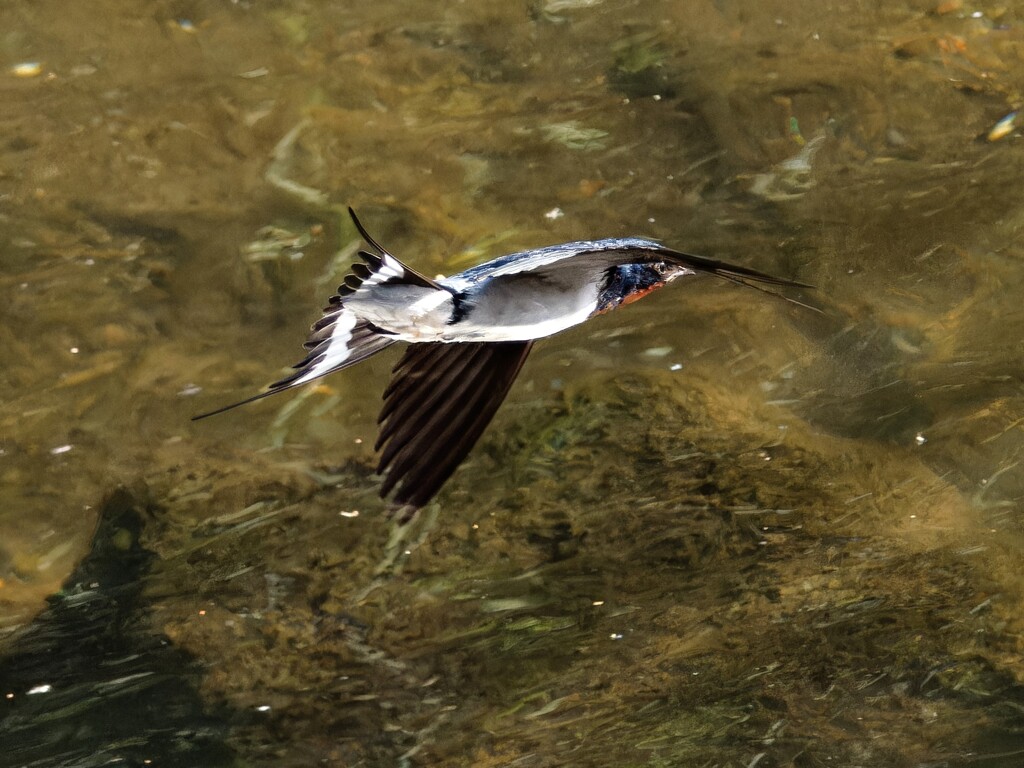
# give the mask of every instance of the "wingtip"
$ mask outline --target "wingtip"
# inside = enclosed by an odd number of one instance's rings
[[[404,526],[410,523],[416,516],[422,507],[411,503],[388,503],[386,513],[388,518],[400,526]]]

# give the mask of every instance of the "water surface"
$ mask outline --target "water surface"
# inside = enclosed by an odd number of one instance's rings
[[[1021,103],[1024,21],[1013,6],[984,3],[497,2],[352,4],[12,0],[0,12],[0,269],[4,400],[0,407],[0,765],[270,765],[1019,766],[1024,751],[1022,524],[1024,394],[1018,341],[1024,336],[1020,133],[1007,118]],[[357,236],[341,212],[350,204],[381,241],[426,274],[454,272],[504,252],[573,239],[638,235],[814,284],[819,314],[709,279],[681,281],[642,302],[538,345],[490,430],[422,518],[409,554],[378,579],[391,532],[372,472],[376,409],[394,354],[214,421],[190,424],[189,415],[252,393],[298,359],[306,329],[347,268]]]

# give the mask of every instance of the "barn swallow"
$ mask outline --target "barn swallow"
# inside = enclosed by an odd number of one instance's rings
[[[454,275],[432,279],[412,269],[373,239],[349,208],[349,214],[367,246],[314,325],[305,346],[309,354],[294,366],[295,372],[248,399],[193,417],[200,420],[355,365],[398,342],[409,343],[384,391],[375,450],[382,450],[376,472],[384,476],[380,491],[382,499],[394,491],[392,499],[403,522],[429,502],[474,446],[507,394],[535,342],[634,301],[680,277],[706,272],[765,292],[755,283],[802,288],[811,286],[744,267],[678,251],[643,237],[572,242],[504,255]],[[767,291],[793,303],[806,306],[799,301]]]

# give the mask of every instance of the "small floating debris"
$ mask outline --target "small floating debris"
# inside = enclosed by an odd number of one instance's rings
[[[604,149],[606,145],[605,139],[609,136],[608,132],[594,128],[588,128],[576,120],[546,124],[540,128],[546,141],[560,144],[568,149],[576,151],[592,151]]]
[[[33,687],[27,691],[27,695],[34,695],[39,694],[48,693],[52,691],[52,685],[48,684],[42,684]]]
[[[553,221],[563,217],[565,215],[561,208],[555,207],[549,211],[544,214],[545,218]]]
[[[749,191],[753,194],[773,202],[780,202],[798,199],[815,185],[812,175],[812,166],[815,156],[825,141],[824,135],[818,135],[807,142],[798,153],[772,168],[771,172],[754,175]]]
[[[545,13],[556,13],[569,10],[586,9],[595,7],[601,4],[605,0],[545,0],[542,5],[542,8]]]
[[[1015,120],[1018,115],[1018,111],[1012,111],[997,122],[991,129],[986,136],[986,140],[990,142],[995,142],[1009,135],[1014,129],[1014,124]]]
[[[303,249],[312,242],[312,234],[308,231],[293,231],[281,226],[268,225],[261,228],[256,232],[257,239],[246,245],[243,249],[243,255],[246,260],[255,263],[263,261],[277,261],[284,257],[291,261],[300,260],[304,255]]]
[[[239,77],[246,79],[254,79],[266,76],[271,71],[266,67],[260,67],[258,68],[239,73]]]
[[[658,358],[667,356],[672,353],[674,348],[670,346],[664,346],[660,347],[654,347],[646,349],[642,352],[645,356]]]
[[[73,446],[69,444],[65,444],[54,448],[50,451],[51,455],[60,455],[69,452],[73,449]]]
[[[803,147],[807,143],[800,130],[798,119],[794,116],[790,116],[788,123],[788,131],[790,136],[798,146]]]
[[[181,31],[188,33],[194,33],[197,31],[197,27],[191,19],[181,18],[176,20],[176,24]]]
[[[26,78],[30,78],[38,76],[42,73],[43,68],[41,62],[35,61],[26,61],[13,65],[10,69],[11,74],[17,77]]]

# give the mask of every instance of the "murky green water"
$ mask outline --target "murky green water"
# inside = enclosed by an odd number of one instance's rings
[[[1011,3],[584,2],[366,3],[9,0],[0,10],[0,350],[5,396],[0,420],[0,765],[533,766],[1019,766],[1024,760],[1024,466],[1022,141],[1018,130],[986,137],[1022,101],[1024,10]],[[253,392],[298,358],[306,329],[349,262],[355,234],[339,212],[352,204],[378,238],[425,273],[450,273],[503,252],[566,240],[636,234],[815,284],[823,316],[727,285],[684,280],[640,303],[538,345],[496,421],[423,518],[419,545],[372,589],[391,532],[372,472],[375,411],[394,356],[386,355],[301,392],[194,425],[188,416]]]

